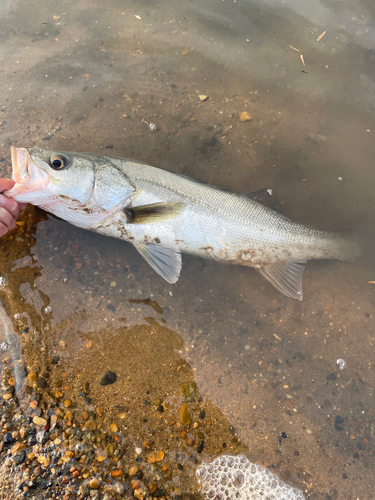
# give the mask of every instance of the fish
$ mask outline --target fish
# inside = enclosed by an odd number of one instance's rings
[[[255,268],[279,291],[290,298],[303,300],[302,277],[307,261],[314,259],[337,259],[351,262],[361,254],[359,242],[351,235],[321,230],[295,222],[259,200],[258,193],[236,194],[169,171],[133,160],[88,153],[58,151],[41,148],[22,148],[13,146],[11,150],[14,187],[3,194],[19,202],[30,203],[76,226],[101,234],[130,242],[154,270],[170,284],[178,282],[182,266],[182,252],[226,263],[236,264]]]

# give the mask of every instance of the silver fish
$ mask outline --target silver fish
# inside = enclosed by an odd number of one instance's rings
[[[352,260],[360,254],[360,248],[355,240],[342,234],[319,230],[293,221],[255,199],[253,195],[234,194],[180,175],[131,160],[86,153],[61,152],[37,148],[12,148],[13,177],[16,183],[12,189],[4,194],[18,201],[31,203],[77,226],[102,234],[131,242],[153,269],[171,284],[178,280],[182,265],[181,252],[187,253],[220,261],[254,267],[281,292],[289,297],[302,300],[302,277],[306,261],[312,259],[329,259]]]

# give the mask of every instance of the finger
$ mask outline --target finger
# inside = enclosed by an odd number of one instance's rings
[[[15,181],[11,179],[0,179],[0,192],[2,192],[6,190],[10,190],[15,185]]]
[[[16,226],[16,220],[9,211],[2,207],[1,209],[0,207],[0,221],[6,226],[8,231],[14,229]]]
[[[5,197],[4,195],[0,194],[0,207],[2,207],[7,211],[16,219],[18,218],[20,211],[20,207],[18,203],[14,200],[10,198]]]
[[[0,237],[4,236],[8,231],[8,229],[6,225],[1,222],[0,223]]]

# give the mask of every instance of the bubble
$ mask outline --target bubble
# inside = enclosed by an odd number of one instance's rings
[[[234,479],[233,483],[235,487],[239,488],[240,487],[244,484],[244,476],[242,472],[240,471],[235,471],[234,475]]]
[[[250,462],[246,456],[221,455],[209,464],[203,464],[197,468],[196,475],[201,488],[202,496],[207,500],[232,500],[236,499],[241,500],[306,500],[302,492],[291,487],[279,479],[278,476],[262,465],[256,465]]]

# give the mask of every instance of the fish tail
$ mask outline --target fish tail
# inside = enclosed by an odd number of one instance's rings
[[[352,232],[348,233],[343,233],[338,236],[335,243],[335,254],[337,254],[333,257],[343,261],[353,262],[362,255],[363,251],[363,242],[360,236]]]

